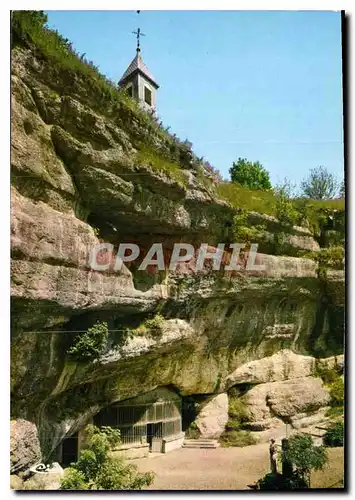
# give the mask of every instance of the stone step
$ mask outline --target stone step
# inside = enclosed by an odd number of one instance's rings
[[[215,448],[219,447],[219,443],[215,440],[211,439],[206,439],[200,438],[202,439],[194,439],[196,440],[190,439],[185,439],[183,445],[183,447],[188,448]]]
[[[183,448],[196,449],[215,449],[218,447],[215,445],[204,444],[196,445],[186,445],[186,444],[182,446]]]
[[[192,443],[201,442],[199,443],[204,442],[213,443],[217,442],[217,440],[204,438],[201,438],[197,439],[184,439],[184,442],[194,442]]]

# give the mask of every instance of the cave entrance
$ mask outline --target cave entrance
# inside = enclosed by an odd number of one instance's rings
[[[61,463],[63,467],[69,467],[72,462],[76,462],[78,458],[78,433],[73,434],[73,435],[66,438],[62,441],[61,454]]]
[[[163,422],[162,422],[150,423],[147,424],[147,441],[149,445],[149,451],[155,453],[162,453],[163,438],[162,440],[163,434]]]

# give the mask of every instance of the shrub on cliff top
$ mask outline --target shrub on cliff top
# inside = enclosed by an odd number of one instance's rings
[[[79,335],[74,341],[73,345],[68,349],[67,354],[78,362],[87,362],[97,360],[103,352],[106,346],[108,337],[108,326],[106,322],[99,323],[98,322],[84,333]]]
[[[233,162],[233,164],[229,171],[231,178],[232,182],[236,182],[243,186],[247,187],[251,189],[262,190],[268,190],[272,188],[269,176],[269,174],[266,170],[258,161],[254,162],[249,161],[245,158],[238,158],[237,162]]]

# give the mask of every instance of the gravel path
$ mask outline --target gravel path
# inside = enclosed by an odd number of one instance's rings
[[[163,455],[152,455],[147,459],[134,460],[141,472],[154,471],[156,476],[152,486],[147,489],[160,490],[242,490],[249,489],[246,485],[254,483],[268,472],[269,466],[268,444],[261,444],[240,448],[194,449],[183,448]]]
[[[264,443],[242,448],[192,449],[183,448],[166,454],[151,455],[147,458],[133,461],[138,467],[141,472],[154,471],[156,476],[152,486],[147,489],[154,490],[249,490],[248,484],[253,484],[269,471],[268,443]],[[328,448],[329,462],[325,471],[316,472],[312,481],[312,487],[331,487],[341,479],[344,473],[344,448]]]

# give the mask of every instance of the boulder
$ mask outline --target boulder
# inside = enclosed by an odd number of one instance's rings
[[[204,405],[195,421],[198,428],[203,438],[218,438],[223,432],[228,419],[228,397],[226,393],[222,393],[215,396],[208,400],[208,402]]]
[[[329,393],[323,386],[321,378],[307,377],[271,383],[260,384],[251,389],[247,394],[247,405],[251,422],[258,422],[262,420],[267,420],[274,416],[276,416],[286,421],[298,414],[307,413],[312,413],[321,408],[326,406],[329,402]]]
[[[309,377],[315,374],[317,367],[325,369],[334,369],[341,371],[344,361],[344,356],[340,355],[322,359],[317,359],[311,356],[300,355],[295,353],[289,349],[284,349],[272,355],[261,359],[248,362],[239,367],[226,378],[226,387],[227,389],[237,384],[249,383],[250,384],[257,384]],[[274,334],[277,327],[285,327],[289,325],[273,325],[275,326],[265,328],[264,332],[269,334],[268,329],[273,329]]]
[[[307,356],[296,354],[289,349],[283,349],[275,354],[264,358],[246,363],[239,367],[232,373],[228,377],[226,382],[227,388],[237,384],[248,383],[256,384],[281,381],[289,379],[300,378],[310,376],[314,373],[315,365],[315,357]]]
[[[11,474],[15,474],[27,470],[33,465],[41,461],[42,458],[40,444],[37,432],[37,429],[35,424],[26,420],[20,419],[11,421],[10,438],[10,460]]]

